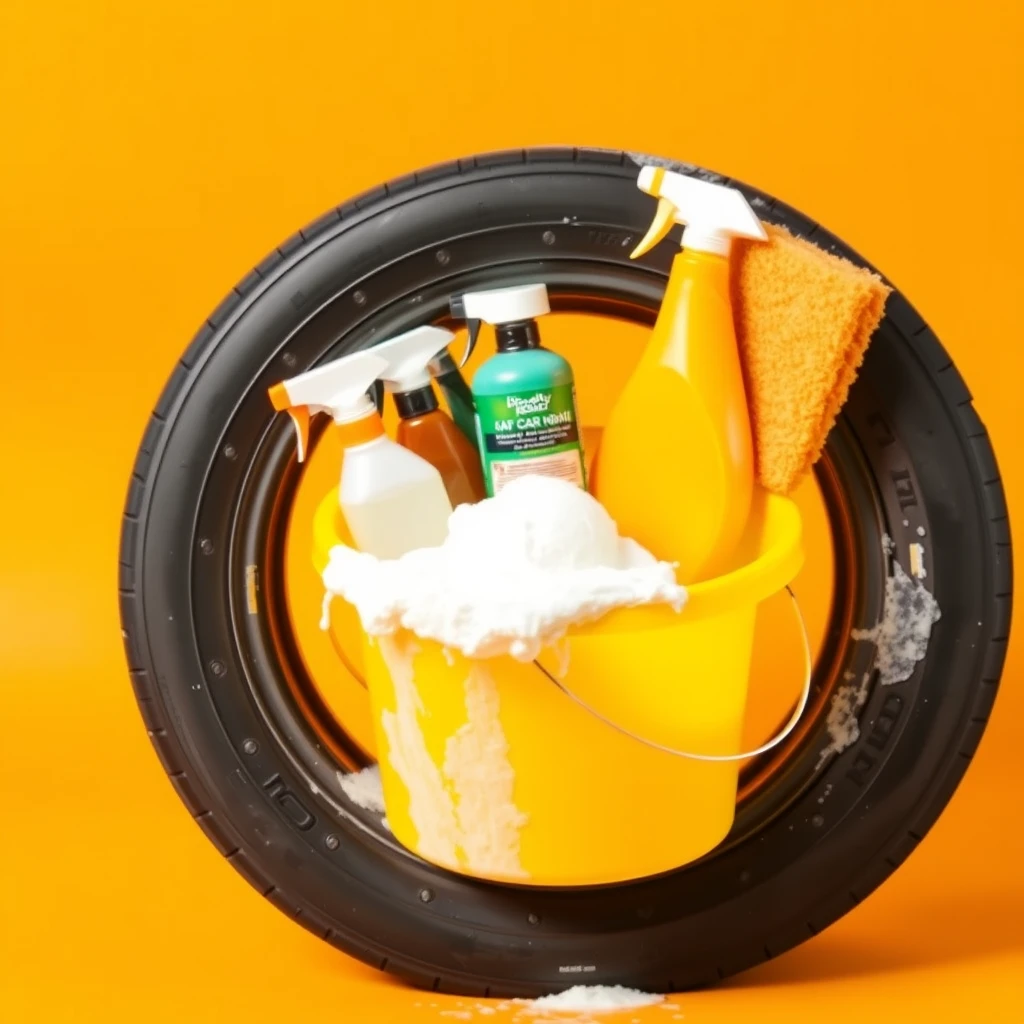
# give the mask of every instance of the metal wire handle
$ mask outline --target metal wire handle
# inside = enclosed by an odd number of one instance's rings
[[[801,697],[794,712],[785,726],[775,737],[752,751],[730,755],[709,755],[692,753],[669,748],[640,736],[604,716],[576,694],[566,687],[564,683],[536,661],[537,667],[567,696],[600,721],[633,740],[667,754],[705,762],[726,762],[744,760],[764,753],[775,747],[790,735],[800,720],[807,706],[811,692],[813,667],[809,636],[805,620],[793,590],[787,585],[785,589],[792,600],[803,642],[805,670],[805,675]]]

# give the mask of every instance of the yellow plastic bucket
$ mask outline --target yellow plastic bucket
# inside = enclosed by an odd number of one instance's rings
[[[801,519],[795,503],[777,496],[759,493],[735,571],[689,587],[689,602],[679,614],[664,606],[617,610],[573,632],[558,650],[544,652],[535,664],[504,657],[472,661],[404,631],[389,637],[365,639],[364,656],[389,827],[401,845],[434,864],[467,875],[502,882],[546,886],[570,886],[621,882],[672,870],[704,855],[728,835],[734,816],[742,732],[757,604],[787,586],[802,566]],[[314,562],[321,572],[337,539],[337,492],[329,493],[319,507],[314,526]],[[705,761],[669,751],[721,759]]]

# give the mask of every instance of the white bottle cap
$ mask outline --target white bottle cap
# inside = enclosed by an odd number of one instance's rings
[[[478,319],[492,325],[497,325],[532,319],[551,312],[546,285],[541,283],[465,293],[462,298],[466,320]]]

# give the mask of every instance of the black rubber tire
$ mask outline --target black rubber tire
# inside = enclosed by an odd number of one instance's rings
[[[270,462],[289,463],[291,440],[266,401],[267,386],[344,348],[366,345],[380,323],[402,328],[440,316],[452,279],[464,283],[580,273],[599,306],[604,270],[632,275],[636,300],[654,309],[664,284],[667,257],[627,268],[628,241],[646,228],[653,204],[635,188],[636,164],[623,152],[550,149],[489,154],[412,174],[332,210],[270,253],[215,310],[177,364],[142,439],[127,498],[120,558],[120,596],[127,661],[147,730],[176,791],[218,850],[273,904],[345,952],[427,988],[473,995],[537,996],[579,981],[671,991],[704,985],[775,956],[828,926],[871,892],[907,857],[938,817],[971,761],[993,704],[1006,649],[1011,607],[1011,552],[1006,506],[992,449],[966,386],[934,334],[896,291],[842,419],[840,444],[872,485],[875,503],[854,512],[857,559],[849,581],[859,592],[855,625],[872,626],[879,612],[886,564],[880,541],[883,530],[896,537],[898,553],[922,525],[931,587],[942,609],[926,655],[907,682],[869,689],[859,740],[809,776],[768,821],[700,863],[657,878],[599,889],[546,891],[482,884],[441,872],[387,845],[323,794],[253,695],[258,665],[238,646],[246,618],[237,598],[247,558],[237,532],[243,498]],[[863,260],[795,210],[736,182],[758,205],[760,215],[864,264]],[[842,637],[848,665],[872,654]],[[258,565],[261,601],[274,584]]]

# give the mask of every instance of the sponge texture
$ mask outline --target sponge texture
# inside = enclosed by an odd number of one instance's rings
[[[880,321],[891,289],[876,275],[787,232],[779,226],[765,224],[770,239],[767,243],[736,243],[733,284],[737,337],[744,366],[755,445],[758,481],[765,489],[784,495],[791,492],[820,455],[826,439],[861,364],[869,342]]]

